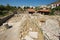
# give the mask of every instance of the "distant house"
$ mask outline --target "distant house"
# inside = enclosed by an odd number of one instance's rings
[[[50,14],[50,10],[39,10],[36,12],[44,15],[49,15]]]
[[[56,8],[54,7],[60,6],[60,2],[56,2],[51,4],[51,8]]]
[[[35,13],[35,10],[31,8],[29,8],[28,11],[29,14],[31,14]]]
[[[50,11],[50,7],[46,6],[41,6],[39,11],[38,9],[37,12],[38,13],[46,15],[49,15]]]
[[[50,8],[50,6],[46,5],[41,5],[40,8],[45,8],[43,7],[47,8]]]

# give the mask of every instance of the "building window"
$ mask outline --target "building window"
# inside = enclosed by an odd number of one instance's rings
[[[60,4],[59,5],[60,7]]]

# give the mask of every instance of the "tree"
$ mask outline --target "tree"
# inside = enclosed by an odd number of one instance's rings
[[[13,11],[17,9],[17,7],[15,6],[10,6],[8,3],[6,6],[2,5],[0,5],[0,15],[4,15],[8,13],[9,11]]]
[[[8,4],[7,3],[6,10],[8,10],[8,12],[11,8],[12,7]]]
[[[0,10],[4,10],[5,9],[3,5],[0,5]]]
[[[59,12],[60,10],[60,6],[57,7],[52,9],[51,10],[51,11],[50,15],[54,15],[55,13],[54,14],[55,11]]]
[[[27,9],[31,7],[26,6],[28,7],[24,7],[24,9]]]
[[[50,15],[54,15],[54,11],[55,10],[51,9]]]
[[[60,6],[57,7],[52,9],[55,10],[59,10],[60,12]]]
[[[40,10],[40,8],[39,7],[35,7],[35,10]]]
[[[60,2],[60,0],[57,0],[57,2]]]

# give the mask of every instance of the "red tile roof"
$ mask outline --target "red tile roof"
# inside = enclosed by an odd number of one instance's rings
[[[29,10],[28,8],[28,12],[35,12],[35,10],[30,8]]]
[[[36,12],[50,12],[50,10],[39,10]]]

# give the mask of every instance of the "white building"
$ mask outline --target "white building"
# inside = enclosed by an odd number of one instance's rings
[[[50,6],[45,5],[41,5],[40,8],[45,8],[43,7],[50,8]]]
[[[56,8],[54,7],[60,6],[60,2],[55,2],[57,3],[52,3],[51,6],[51,8]]]
[[[36,7],[33,6],[31,6],[29,7],[34,9]]]

